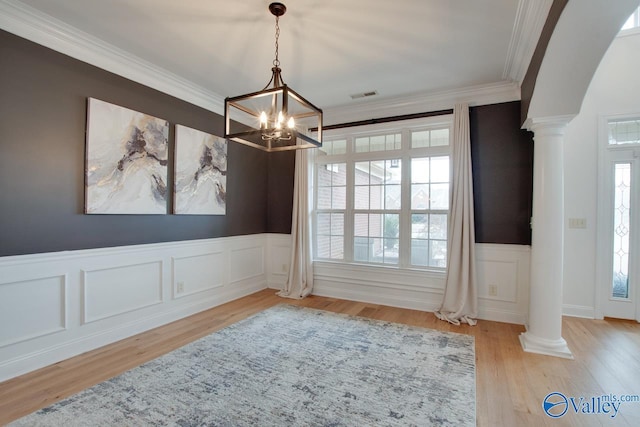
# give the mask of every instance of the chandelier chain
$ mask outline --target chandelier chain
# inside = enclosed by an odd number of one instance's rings
[[[278,67],[280,66],[279,55],[278,57],[279,51],[279,37],[280,33],[279,20],[279,16],[276,16],[275,33],[275,58],[273,62],[274,67]]]

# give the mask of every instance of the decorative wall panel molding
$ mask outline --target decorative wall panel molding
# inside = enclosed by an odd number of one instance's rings
[[[67,280],[66,275],[62,275],[47,277],[40,277],[36,274],[18,281],[8,281],[0,282],[0,343],[0,348],[52,334],[65,330],[67,322],[66,286]]]
[[[230,271],[229,283],[234,283],[262,276],[265,274],[264,265],[264,246],[260,246],[248,247],[231,250]]]
[[[120,266],[114,266],[97,270],[83,270],[82,290],[83,298],[83,323],[89,323],[162,303],[162,261]]]
[[[266,259],[266,264],[268,268],[267,282],[269,288],[281,290],[284,286],[288,276],[290,259],[291,239],[291,234],[267,234]]]
[[[0,257],[0,321],[11,328],[0,328],[0,381],[5,380],[216,306],[266,288],[267,280],[263,257],[266,250],[267,234],[209,239],[5,257]],[[177,292],[179,285],[183,292]]]
[[[224,286],[226,274],[225,267],[225,253],[222,250],[210,253],[172,258],[173,272],[174,278],[172,284],[173,294],[174,298],[180,298],[202,292],[209,291]]]
[[[506,244],[476,244],[476,253],[478,280],[479,317],[485,319],[520,324],[526,324],[528,316],[529,286],[530,276],[530,246]]]

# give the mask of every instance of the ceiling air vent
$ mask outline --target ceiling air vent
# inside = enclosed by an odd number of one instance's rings
[[[375,91],[371,91],[360,93],[350,95],[351,98],[353,99],[357,99],[367,97],[374,96],[378,94],[378,92],[374,90]]]

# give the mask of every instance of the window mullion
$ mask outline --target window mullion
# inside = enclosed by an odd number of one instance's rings
[[[354,188],[355,176],[354,172],[355,168],[355,162],[353,156],[353,137],[347,137],[346,172],[346,199],[344,225],[344,258],[346,262],[353,262],[354,258]]]

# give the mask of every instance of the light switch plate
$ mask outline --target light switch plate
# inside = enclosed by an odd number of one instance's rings
[[[569,218],[569,228],[578,229],[585,229],[586,227],[586,218]]]

